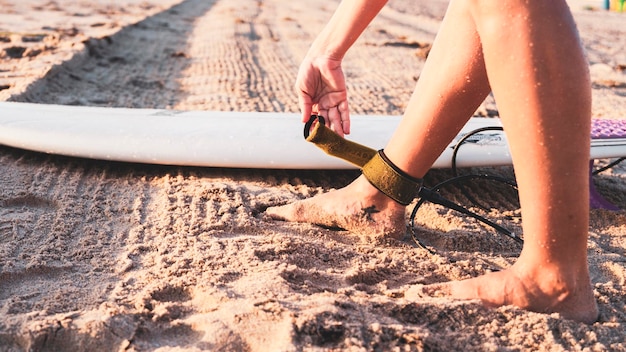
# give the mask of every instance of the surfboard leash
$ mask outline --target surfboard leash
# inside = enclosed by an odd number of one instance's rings
[[[420,198],[411,213],[408,226],[413,240],[419,246],[434,255],[434,251],[429,248],[419,239],[415,230],[415,220],[416,214],[422,204],[426,201],[443,206],[469,216],[493,228],[498,232],[507,236],[519,243],[523,243],[523,239],[507,229],[464,207],[440,195],[439,190],[448,185],[456,184],[474,178],[497,179],[500,178],[487,175],[470,175],[458,176],[438,184],[431,188],[423,186],[420,180],[415,179],[396,168],[390,173],[398,173],[402,176],[392,175],[392,179],[378,180],[373,181],[379,185],[373,185],[401,204],[407,205],[415,199]],[[304,138],[309,142],[313,143],[329,155],[343,159],[379,178],[378,171],[371,170],[378,169],[386,165],[393,169],[395,165],[385,160],[384,152],[376,150],[341,137],[325,125],[325,121],[322,116],[313,114],[304,126]],[[403,189],[399,193],[409,194],[409,197],[400,197],[389,194],[392,187],[386,186],[385,190],[380,189],[382,183],[389,182],[404,184]],[[419,181],[419,189],[414,191],[410,188]],[[457,146],[465,142],[467,138],[460,140]],[[402,177],[412,178],[404,183]],[[453,156],[456,159],[456,151]],[[368,179],[372,178],[371,174]]]
[[[361,168],[370,160],[375,156],[376,152],[375,150],[355,142],[342,138],[325,125],[325,118],[319,115],[312,115],[306,123],[304,127],[304,136],[305,140],[312,143],[329,155],[340,158],[347,161],[360,168]]]
[[[625,160],[626,160],[626,157],[621,157],[606,165],[597,169],[592,171],[592,175],[597,175],[602,172],[612,168],[619,164]]]

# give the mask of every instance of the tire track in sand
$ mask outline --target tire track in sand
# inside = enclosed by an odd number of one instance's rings
[[[81,53],[54,70],[24,93],[11,99],[17,101],[73,105],[85,105],[165,108],[176,104],[186,92],[181,91],[177,80],[190,61],[185,53],[188,38],[196,20],[211,9],[215,1],[188,0],[133,25],[126,27],[114,35],[100,39],[91,39],[86,42],[85,52]]]
[[[293,84],[298,68],[299,60],[287,41],[280,41],[286,30],[292,30],[297,25],[285,14],[290,4],[277,4],[273,1],[243,0],[235,3],[223,1],[217,3],[214,9],[198,20],[196,27],[191,36],[187,53],[191,60],[180,81],[181,89],[187,92],[184,100],[174,108],[189,110],[197,109],[247,111],[273,111],[280,112],[297,110],[297,98],[293,92]]]

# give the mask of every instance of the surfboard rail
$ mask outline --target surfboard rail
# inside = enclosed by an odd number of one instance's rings
[[[302,124],[298,113],[212,111],[193,111],[73,106],[11,102],[0,102],[0,144],[38,152],[86,158],[127,162],[185,166],[286,169],[350,169],[355,167],[342,160],[328,156],[302,138]],[[457,152],[457,167],[510,165],[512,163],[505,134],[501,131],[486,131],[469,138]],[[400,121],[401,116],[369,115],[352,115],[352,133],[346,138],[377,149],[383,148]],[[617,134],[598,134],[591,142],[591,159],[626,157],[626,121],[622,121]],[[435,162],[432,168],[446,168],[451,167],[453,148],[463,136],[485,126],[501,126],[498,118],[472,117],[461,132]]]

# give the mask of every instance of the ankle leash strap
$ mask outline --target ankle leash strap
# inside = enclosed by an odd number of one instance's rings
[[[381,148],[369,162],[364,165],[362,170],[363,174],[370,183],[380,191],[397,202],[405,206],[410,204],[419,194],[423,183],[422,179],[412,177],[400,169],[388,159]]]
[[[395,201],[403,205],[409,205],[417,197],[422,186],[422,179],[412,177],[393,164],[384,153],[382,149],[378,151],[363,145],[344,139],[325,126],[323,117],[318,115],[312,115],[310,120],[305,125],[304,136],[307,141],[311,142],[328,154],[345,160],[362,168],[363,174],[370,183],[380,191]],[[316,119],[318,124],[311,128]]]

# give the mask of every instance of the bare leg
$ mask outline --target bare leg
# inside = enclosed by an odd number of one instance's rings
[[[561,312],[565,317],[585,322],[594,322],[598,313],[590,284],[587,260],[587,245],[589,208],[588,181],[589,140],[591,99],[587,63],[578,42],[573,21],[564,1],[479,0],[463,2],[457,1],[459,6],[468,6],[476,22],[484,50],[487,70],[510,144],[520,192],[525,244],[519,259],[509,270],[477,278],[450,284],[445,287],[455,298],[479,298],[488,305],[497,306],[509,304],[540,312]]]
[[[467,280],[432,287],[461,299],[480,299],[489,306],[513,305],[538,312],[559,312],[565,317],[585,322],[594,322],[598,313],[589,280],[586,251],[588,220],[588,182],[587,167],[589,155],[590,96],[587,66],[576,36],[573,21],[564,1],[506,0],[452,0],[431,54],[405,114],[402,124],[385,149],[388,156],[399,167],[417,178],[423,175],[488,92],[487,75],[492,85],[509,139],[518,181],[524,222],[525,245],[517,262],[508,270]],[[367,221],[333,222],[352,231],[381,230],[396,235],[405,229],[398,219],[405,209],[374,190],[362,176],[346,188],[288,206],[267,209],[270,216],[295,221],[324,223],[324,219],[362,217],[362,209],[378,209]],[[564,57],[568,66],[562,66]]]
[[[388,157],[403,170],[416,177],[422,177],[484,99],[490,90],[485,70],[479,39],[470,17],[449,13],[444,20],[401,123],[385,150]],[[404,207],[377,191],[362,175],[345,188],[281,207],[268,208],[266,212],[271,217],[290,221],[305,222],[341,227],[354,232],[370,235],[385,235],[398,238],[404,234],[406,226]]]

